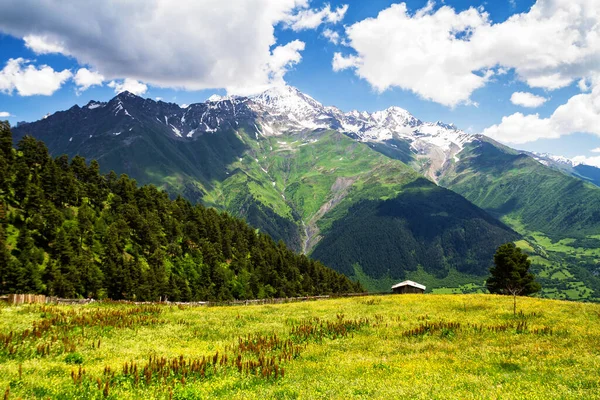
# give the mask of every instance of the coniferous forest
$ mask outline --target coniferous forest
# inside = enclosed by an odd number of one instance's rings
[[[174,301],[222,300],[296,296],[349,292],[361,290],[360,285],[317,262],[289,250],[282,242],[276,243],[267,235],[259,232],[241,220],[180,198],[171,201],[166,193],[153,186],[137,187],[136,182],[125,175],[118,176],[113,172],[103,176],[96,161],[88,162],[78,155],[70,160],[67,156],[51,157],[44,143],[28,136],[19,141],[15,150],[9,124],[0,121],[0,293],[40,293],[70,298],[81,297],[146,300],[168,299]]]

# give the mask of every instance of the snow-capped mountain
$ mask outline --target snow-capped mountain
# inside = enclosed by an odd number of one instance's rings
[[[256,112],[265,135],[274,135],[307,129],[334,129],[342,132],[353,133],[359,140],[369,142],[382,142],[396,138],[409,140],[417,152],[428,144],[442,149],[447,152],[454,148],[462,149],[465,143],[472,141],[473,137],[459,130],[455,126],[439,122],[433,123],[420,121],[407,111],[399,107],[394,106],[382,111],[368,112],[353,111],[345,113],[333,106],[327,107],[305,94],[292,87],[286,86],[271,89],[263,93],[249,98],[248,104],[251,109]]]
[[[526,152],[524,153],[529,154],[535,159],[544,165],[549,166],[553,163],[560,164],[569,167],[576,167],[582,163],[563,156],[548,153],[530,152]]]
[[[45,132],[53,132],[56,127],[56,134],[46,140],[51,148],[65,146],[91,146],[90,139],[106,136],[117,137],[129,146],[147,130],[160,131],[176,140],[193,140],[200,135],[211,134],[226,130],[237,131],[242,128],[252,136],[275,136],[285,134],[305,133],[325,129],[337,130],[359,141],[386,146],[392,151],[405,144],[416,160],[427,158],[425,170],[421,165],[419,171],[435,180],[440,170],[453,161],[457,161],[456,155],[462,150],[465,144],[478,139],[448,124],[424,122],[400,107],[391,107],[385,110],[372,112],[358,111],[344,112],[335,107],[323,105],[311,97],[290,86],[273,87],[260,94],[246,97],[213,95],[204,102],[192,104],[184,108],[176,104],[145,99],[124,91],[108,102],[91,101],[83,107],[75,106],[65,112],[57,112],[36,123],[20,125],[20,129],[32,129],[34,124],[40,124],[39,128]],[[68,136],[63,135],[66,125],[73,128]]]
[[[211,96],[208,101],[215,106],[231,102],[232,107],[247,107],[254,115],[256,119],[255,126],[259,135],[269,136],[320,129],[334,129],[351,135],[359,141],[383,143],[393,147],[398,146],[390,142],[396,139],[407,141],[413,153],[418,157],[425,157],[431,160],[428,170],[422,171],[435,180],[438,171],[450,160],[457,160],[456,156],[466,144],[478,138],[462,131],[451,124],[424,122],[416,118],[406,110],[395,106],[382,111],[368,112],[353,111],[345,113],[335,107],[323,105],[311,97],[292,87],[286,86],[272,88],[258,95],[247,97],[231,97]]]
[[[584,180],[600,186],[600,168],[587,164],[576,158],[574,160],[567,157],[548,153],[522,151],[520,152],[533,158],[540,163],[549,168],[560,171],[567,174]]]

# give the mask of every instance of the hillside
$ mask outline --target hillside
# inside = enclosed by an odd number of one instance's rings
[[[518,239],[518,234],[510,231],[500,222],[466,200],[447,189],[442,188],[423,178],[418,178],[402,187],[398,193],[385,199],[375,197],[370,199],[362,193],[363,200],[342,204],[329,215],[324,218],[323,225],[330,224],[324,232],[324,238],[317,246],[312,254],[316,258],[349,276],[355,275],[357,270],[368,271],[370,277],[378,279],[384,278],[399,279],[409,278],[411,273],[421,269],[438,278],[445,278],[452,270],[471,275],[486,275],[492,250],[498,241],[509,242]],[[349,194],[353,199],[362,197],[360,191],[375,191],[380,189],[367,184]]]
[[[550,296],[562,292],[572,299],[587,298],[589,292],[600,293],[600,250],[600,226],[600,188],[592,184],[545,165],[531,157],[498,144],[488,139],[467,146],[459,155],[460,160],[445,171],[440,180],[440,184],[456,192],[503,221],[525,237],[530,243],[520,243],[534,258],[536,272],[552,290],[545,293]]]
[[[598,189],[585,181],[594,182],[595,168],[562,163],[559,158],[514,150],[482,136],[467,134],[451,124],[423,122],[397,106],[374,112],[346,112],[321,104],[295,88],[275,88],[251,97],[217,97],[183,108],[175,104],[141,98],[125,92],[106,102],[94,102],[53,114],[37,122],[20,125],[14,129],[17,139],[28,133],[49,143],[51,153],[99,159],[104,172],[127,173],[141,183],[153,183],[174,196],[181,194],[189,200],[229,212],[301,253],[312,254],[361,282],[370,290],[386,290],[399,279],[409,278],[426,283],[429,288],[468,292],[481,290],[495,246],[515,240],[533,256],[536,272],[544,282],[546,296],[574,299],[600,298],[599,242],[600,220],[597,215]],[[452,191],[431,190],[432,184],[412,184],[423,177]],[[376,210],[393,205],[399,208],[383,214]],[[506,225],[490,222],[489,215],[499,218]],[[463,196],[476,207],[463,205]],[[433,207],[431,213],[419,203]],[[478,206],[490,214],[484,216]]]
[[[360,221],[347,217],[352,206],[364,201],[378,202],[395,198],[406,190],[412,193],[420,191],[429,204],[437,201],[438,192],[428,190],[433,184],[419,183],[422,176],[400,160],[381,154],[374,142],[362,140],[377,135],[391,135],[390,130],[405,123],[414,125],[421,135],[415,144],[423,147],[430,142],[443,142],[454,151],[460,148],[445,139],[444,132],[462,143],[466,136],[448,125],[423,123],[397,107],[381,112],[369,114],[343,113],[335,108],[325,107],[291,87],[282,92],[276,91],[249,98],[216,98],[184,108],[123,93],[106,103],[95,102],[51,115],[40,121],[15,127],[15,138],[30,133],[40,140],[48,140],[51,153],[79,154],[99,160],[101,168],[129,174],[141,183],[153,183],[175,195],[182,194],[189,199],[231,213],[294,249],[309,254],[313,252],[336,269],[359,279],[353,272],[357,263],[368,277],[378,280],[382,277],[381,268],[390,269],[385,279],[402,279],[419,265],[437,277],[444,277],[451,271],[468,271],[480,282],[486,276],[493,253],[500,244],[520,237],[501,223],[493,222],[475,207],[453,207],[464,200],[448,190],[436,212],[450,218],[430,218],[427,214],[405,212],[418,205],[405,200],[393,204],[407,208],[386,216],[387,233],[394,246],[384,246],[373,235],[358,243],[341,230],[343,226]],[[349,254],[342,259],[332,257],[333,250],[324,249],[328,236],[346,238],[341,247],[356,246],[356,254]],[[424,238],[416,227],[429,224],[432,237]],[[389,290],[388,280],[367,287],[372,290]],[[384,254],[366,262],[357,253],[371,254],[375,251]],[[340,131],[342,125],[355,131],[354,136]],[[397,146],[395,156],[404,151]],[[404,223],[410,215],[410,223]]]
[[[592,183],[597,186],[600,186],[600,168],[593,166],[579,163],[563,156],[558,156],[546,153],[528,152],[522,151],[522,153],[527,154],[544,165],[546,166]]]
[[[65,156],[51,158],[44,144],[28,136],[20,140],[16,149],[12,148],[11,132],[7,124],[1,123],[0,132],[0,293],[43,293],[65,297],[84,297],[147,300],[170,299],[176,301],[241,299],[309,295],[358,291],[361,287],[342,275],[303,255],[299,255],[238,219],[180,198],[173,200],[153,186],[136,187],[136,182],[125,175],[100,175],[100,165],[95,161],[88,164],[79,156],[70,160]]]
[[[513,318],[511,297],[486,295],[391,295],[245,307],[179,307],[152,305],[99,304],[82,306],[32,306],[10,307],[0,304],[0,388],[3,392],[10,387],[10,398],[161,399],[217,398],[234,399],[394,398],[435,399],[594,399],[598,393],[599,325],[600,305],[529,298],[518,298],[518,315]],[[35,327],[37,334],[23,337],[22,333]]]

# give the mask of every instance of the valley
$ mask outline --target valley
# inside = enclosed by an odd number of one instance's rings
[[[294,88],[284,86],[252,97],[212,97],[206,102],[184,107],[122,93],[108,102],[97,102],[54,114],[41,121],[15,127],[15,141],[27,133],[47,142],[52,154],[80,155],[99,160],[102,170],[128,174],[142,184],[153,183],[175,196],[180,194],[193,201],[232,213],[297,251],[312,255],[347,275],[366,283],[367,290],[386,291],[391,281],[418,278],[435,291],[468,292],[481,291],[494,248],[507,241],[520,241],[531,251],[538,272],[544,276],[548,296],[575,299],[596,299],[600,294],[600,282],[594,236],[600,229],[597,207],[600,189],[576,171],[503,146],[483,136],[466,134],[451,124],[422,122],[397,106],[375,113],[347,112],[323,105]],[[558,269],[567,271],[568,275],[551,272]]]

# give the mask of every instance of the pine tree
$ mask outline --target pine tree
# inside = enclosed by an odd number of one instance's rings
[[[106,291],[109,298],[117,300],[122,298],[122,272],[124,265],[122,253],[122,249],[120,245],[119,228],[117,227],[118,223],[112,223],[109,227],[105,236],[103,244],[104,249],[104,253],[101,259],[102,271],[104,279],[103,287],[106,288]]]
[[[90,206],[85,202],[78,210],[77,218],[79,234],[79,243],[78,252],[79,254],[84,244],[91,244],[92,239],[91,235],[93,228],[94,213]]]
[[[6,238],[4,229],[1,223],[0,225],[0,293],[7,293],[6,288],[9,270],[9,264],[12,258],[8,249],[6,245]]]
[[[521,295],[525,296],[536,293],[541,289],[541,285],[535,281],[535,276],[529,270],[531,263],[527,255],[522,252],[514,243],[506,243],[498,248],[494,256],[494,262],[495,266],[490,269],[491,276],[486,283],[488,290],[492,293],[511,295],[513,296],[513,312],[516,316],[516,297]]]
[[[16,271],[16,287],[19,292],[24,293],[41,293],[43,287],[40,266],[44,258],[43,252],[36,247],[28,229],[21,229],[17,241],[17,246],[19,250],[19,254],[17,258],[18,263],[13,268],[14,274]]]
[[[10,124],[6,121],[0,121],[0,152],[4,157],[6,161],[10,164],[13,159],[12,137],[12,133],[10,129]]]
[[[10,166],[4,155],[0,153],[0,195],[5,194],[9,192],[9,186],[12,179],[12,174]]]
[[[12,139],[8,124],[0,123],[0,293],[21,292],[44,293],[66,297],[86,296],[150,300],[168,297],[174,300],[216,300],[326,293],[354,287],[348,279],[303,256],[295,255],[281,243],[277,244],[270,238],[227,214],[198,205],[194,205],[180,197],[172,202],[166,193],[153,186],[137,187],[136,182],[125,175],[118,177],[112,172],[105,176],[101,176],[99,163],[92,161],[88,167],[84,158],[62,156],[52,159],[43,143],[27,136],[19,142],[19,153],[12,148]],[[6,226],[18,232],[17,244],[9,251],[5,236]]]

